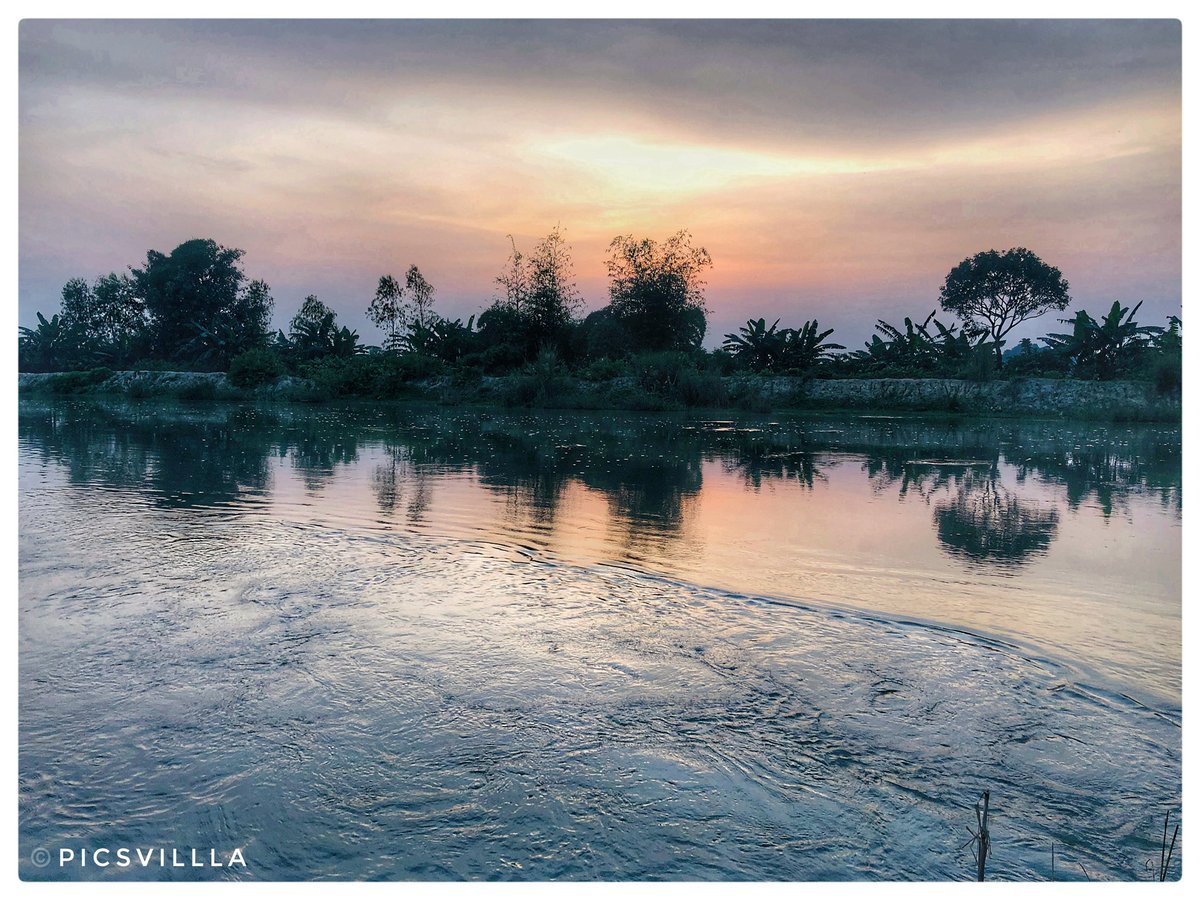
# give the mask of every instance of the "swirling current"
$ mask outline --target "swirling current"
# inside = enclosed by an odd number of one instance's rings
[[[80,879],[967,879],[975,872],[969,833],[979,793],[991,792],[992,879],[1147,879],[1164,810],[1178,807],[1181,780],[1177,629],[1179,599],[1171,575],[1138,600],[1164,640],[1157,658],[1138,632],[1053,634],[1042,612],[1005,627],[996,605],[1059,592],[1068,608],[1124,609],[1120,586],[1106,597],[1060,549],[1105,515],[1132,553],[1178,562],[1176,433],[1065,436],[1071,447],[1103,445],[1109,481],[1071,508],[1080,473],[1057,480],[1026,434],[947,436],[932,424],[918,441],[881,423],[765,422],[744,425],[749,448],[727,444],[728,423],[631,420],[618,447],[610,425],[570,426],[497,413],[483,453],[475,420],[431,413],[314,424],[315,411],[257,411],[260,445],[230,411],[23,403],[20,454],[20,832],[22,877]],[[909,501],[888,490],[854,506],[849,485],[877,485],[881,471],[862,443],[873,440],[897,451],[906,493],[924,472],[930,499],[903,508],[905,527],[922,520],[930,547],[874,569],[835,557],[824,570],[780,517],[803,514],[801,497],[827,490],[863,524]],[[100,847],[240,850],[245,866],[59,866],[60,850]],[[999,529],[944,547],[946,530],[976,506],[963,492],[984,465],[994,473],[985,502]],[[707,523],[742,515],[732,496],[763,514],[762,539],[734,546],[746,575]],[[581,526],[557,532],[546,501],[576,490]],[[757,496],[763,483],[801,492],[781,506]],[[929,604],[902,605],[921,580],[932,585]],[[534,463],[497,469],[498,448]],[[685,428],[710,436],[687,458]],[[604,458],[579,458],[599,439],[610,441]],[[48,848],[52,865],[31,863],[34,848]],[[510,443],[533,431],[545,438],[532,447]],[[451,446],[430,454],[431,433]],[[831,513],[816,529],[842,529]]]

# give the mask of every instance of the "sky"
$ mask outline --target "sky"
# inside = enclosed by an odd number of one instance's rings
[[[316,293],[370,344],[380,339],[364,312],[380,276],[417,265],[437,290],[434,309],[452,318],[478,313],[491,302],[511,244],[526,251],[557,224],[571,245],[586,312],[607,304],[604,251],[617,234],[663,239],[685,228],[714,258],[707,289],[710,347],[749,317],[795,326],[814,317],[851,348],[868,339],[875,320],[927,316],[948,270],[977,251],[1025,246],[1062,270],[1071,285],[1072,309],[1144,302],[1138,321],[1152,325],[1181,310],[1181,44],[1177,21],[64,21],[24,20],[20,27],[20,322],[56,311],[63,282],[120,270],[198,236],[243,249],[246,274],[272,285],[276,326],[285,326],[306,295]],[[1060,329],[1053,313],[1014,334],[1014,339]]]

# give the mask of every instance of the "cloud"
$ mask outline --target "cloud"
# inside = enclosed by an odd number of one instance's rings
[[[1065,270],[1083,303],[1145,298],[1147,315],[1174,313],[1180,304],[1180,48],[1177,22],[93,22],[26,21],[21,25],[21,319],[52,306],[65,279],[119,268],[197,235],[245,248],[247,269],[273,283],[282,319],[314,289],[364,330],[363,308],[378,274],[417,262],[439,288],[439,303],[448,314],[469,313],[488,301],[511,235],[527,244],[560,222],[572,241],[585,295],[593,308],[604,302],[603,251],[614,233],[637,232],[660,237],[687,226],[715,255],[710,295],[716,333],[753,314],[847,319],[837,325],[864,337],[873,319],[928,304],[947,268],[978,249],[1026,244]]]

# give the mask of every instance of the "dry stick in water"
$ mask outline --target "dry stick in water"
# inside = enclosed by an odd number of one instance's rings
[[[977,802],[976,804],[977,822],[979,829],[977,837],[978,844],[977,863],[977,880],[981,882],[985,880],[985,872],[986,860],[990,847],[990,838],[988,830],[988,812],[990,796],[990,791],[984,791],[982,798],[982,810]]]
[[[1162,843],[1160,854],[1159,882],[1165,882],[1167,873],[1171,860],[1179,829],[1179,824],[1177,823],[1174,830],[1169,847],[1166,838],[1170,815],[1170,811],[1168,810],[1164,819]]]

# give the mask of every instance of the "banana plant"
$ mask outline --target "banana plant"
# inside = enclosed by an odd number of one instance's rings
[[[1163,334],[1164,329],[1157,326],[1140,326],[1134,318],[1143,303],[1138,303],[1131,309],[1114,301],[1107,314],[1096,320],[1083,309],[1078,310],[1072,318],[1059,320],[1072,326],[1071,333],[1052,333],[1040,339],[1051,349],[1069,357],[1074,373],[1106,379],[1115,377],[1143,351],[1156,336]]]
[[[727,333],[722,347],[741,361],[754,371],[770,370],[778,367],[783,358],[785,346],[785,332],[778,331],[779,319],[768,327],[764,318],[749,320],[735,333]]]
[[[51,371],[63,368],[76,348],[78,336],[75,330],[68,325],[60,314],[54,314],[49,320],[39,311],[37,315],[38,324],[36,328],[19,327],[19,354],[22,370]]]
[[[844,350],[845,346],[825,340],[834,333],[834,329],[820,330],[816,319],[810,321],[806,321],[800,329],[787,329],[783,332],[781,358],[785,368],[806,371],[831,356],[835,350]]]

